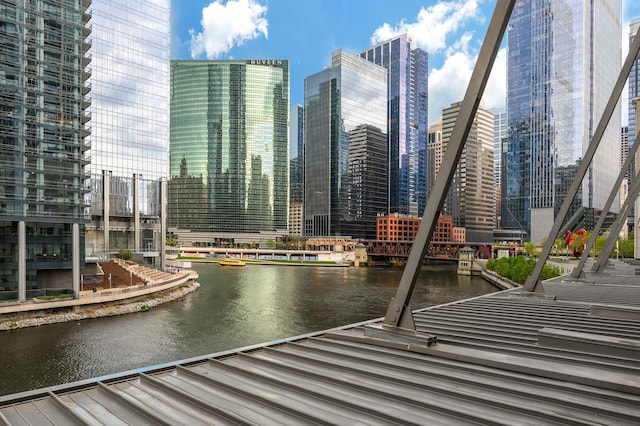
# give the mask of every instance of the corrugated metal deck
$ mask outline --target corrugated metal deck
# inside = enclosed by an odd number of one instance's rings
[[[123,424],[139,425],[148,424],[255,424],[259,425],[306,424],[500,424],[504,425],[581,424],[640,425],[640,312],[637,308],[560,300],[550,295],[521,294],[515,290],[414,312],[417,330],[437,336],[437,343],[429,346],[371,337],[369,325],[355,326],[258,348],[212,356],[127,375],[0,398],[0,422],[12,425]],[[638,282],[632,270],[626,276],[626,284]]]

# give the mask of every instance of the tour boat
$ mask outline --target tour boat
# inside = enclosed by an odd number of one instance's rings
[[[239,259],[228,258],[218,259],[218,264],[221,266],[245,266],[246,262],[243,261]]]

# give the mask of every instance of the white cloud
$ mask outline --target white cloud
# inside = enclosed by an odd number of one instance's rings
[[[421,8],[414,22],[402,21],[394,26],[387,23],[376,29],[371,39],[372,44],[376,44],[401,34],[407,33],[416,46],[426,50],[429,55],[430,72],[429,79],[429,122],[433,123],[440,117],[443,109],[463,99],[477,56],[480,44],[474,38],[474,31],[479,23],[485,22],[485,18],[479,6],[482,0],[453,0],[440,2],[426,8]],[[495,61],[491,77],[487,85],[482,103],[487,108],[504,108],[506,95],[506,49],[501,49]]]
[[[503,109],[506,107],[507,75],[507,52],[506,48],[503,48],[498,51],[489,80],[485,89],[482,101],[483,106],[489,109]]]
[[[448,57],[441,68],[433,68],[430,73],[429,78],[429,120],[430,124],[438,119],[441,115],[443,109],[450,106],[454,102],[462,101],[474,65],[473,60],[469,55],[464,52],[460,51]]]
[[[202,32],[196,32],[193,28],[189,31],[191,38],[190,47],[191,57],[195,59],[204,54],[207,59],[215,59],[228,52],[234,47],[242,45],[245,41],[255,39],[262,35],[268,39],[268,21],[265,16],[268,8],[253,0],[230,0],[225,3],[220,0],[215,0],[202,10]]]
[[[451,53],[445,60],[441,68],[432,68],[429,77],[429,124],[435,122],[441,115],[443,109],[449,107],[452,103],[462,101],[464,96],[478,56],[469,54],[465,47]],[[502,48],[498,52],[489,80],[485,89],[481,104],[487,109],[504,109],[506,100],[506,48]]]
[[[432,54],[445,49],[447,45],[447,37],[456,32],[471,19],[479,20],[483,19],[478,6],[479,0],[457,0],[459,1],[440,2],[426,8],[421,8],[415,23],[409,23],[404,20],[395,26],[385,23],[375,31],[371,39],[372,44],[376,44],[402,34],[407,33],[419,47]]]

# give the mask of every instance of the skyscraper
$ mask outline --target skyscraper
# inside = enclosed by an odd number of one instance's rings
[[[294,203],[302,203],[303,197],[303,169],[304,139],[304,108],[300,105],[296,105],[291,109],[290,140],[291,149],[290,152],[291,156],[290,165],[290,201]]]
[[[504,109],[494,110],[494,173],[496,197],[496,219],[495,226],[496,228],[500,227],[501,202],[502,158],[502,149],[503,141],[508,137],[507,126],[507,114]]]
[[[49,287],[68,287],[72,282],[76,295],[79,290],[80,268],[84,266],[84,187],[88,159],[86,138],[90,132],[88,125],[90,116],[87,112],[91,55],[86,37],[91,31],[89,21],[91,16],[87,9],[89,1],[32,1],[20,0],[0,4],[0,162],[0,290],[18,290],[17,296],[20,301],[26,301],[27,289]]]
[[[345,231],[354,229],[353,225],[369,217],[368,213],[349,210],[350,203],[349,196],[354,192],[354,185],[373,185],[377,183],[359,179],[365,171],[356,171],[350,157],[352,137],[349,133],[364,125],[371,126],[384,135],[387,127],[387,72],[384,68],[343,50],[332,52],[331,66],[317,73],[305,78],[305,108],[304,189],[305,193],[304,206],[305,236],[350,236]],[[375,233],[375,215],[371,227]],[[357,190],[367,191],[364,187]]]
[[[211,233],[211,241],[215,238],[214,233],[255,233],[271,231],[287,231],[289,208],[289,62],[285,60],[219,60],[201,61],[187,60],[171,61],[171,124],[169,204],[169,226],[176,229]],[[192,186],[196,192],[185,192],[185,188],[180,186],[186,178],[200,183]],[[195,199],[187,206],[181,201],[185,197]]]
[[[443,209],[443,214],[452,215],[454,226],[466,228],[466,241],[473,242],[494,242],[493,235],[495,212],[495,181],[493,172],[494,162],[494,115],[488,110],[479,105],[476,113],[448,193]],[[443,110],[442,123],[442,148],[445,153],[462,103],[458,102]]]
[[[636,122],[637,111],[636,110],[635,100],[640,97],[640,59],[637,58],[631,69],[628,81],[628,117],[627,142],[626,153],[635,142],[636,136],[638,129]],[[640,205],[637,201],[629,211],[628,222],[631,231],[637,228],[635,217]],[[640,17],[631,21],[629,31],[629,44],[631,44],[640,26]],[[638,165],[638,152],[633,160],[629,171],[627,174],[627,186],[631,185],[631,181],[634,173],[637,169]],[[640,247],[640,232],[636,229],[634,234],[636,241],[635,245]],[[636,251],[636,257],[640,257],[640,251]]]
[[[442,116],[437,121],[428,128],[427,157],[427,169],[428,173],[427,178],[427,195],[429,195],[432,189],[444,155],[444,147],[442,137]]]
[[[427,178],[426,153],[426,145],[428,125],[428,55],[426,51],[413,46],[411,40],[405,34],[371,47],[360,53],[361,57],[386,68],[388,72],[388,126],[387,130],[389,139],[389,211],[402,214],[421,216],[426,204],[426,182]]]
[[[357,238],[370,239],[376,239],[376,226],[376,216],[387,211],[387,151],[387,135],[380,129],[370,125],[363,124],[348,132],[349,144],[349,156],[346,180],[348,184],[346,217],[342,224],[342,231],[344,235],[350,235]]]
[[[86,242],[88,255],[108,256],[125,249],[160,267],[163,258],[162,251],[166,231],[165,226],[163,187],[168,176],[169,112],[170,0],[142,0],[134,2],[126,0],[94,0],[91,9],[92,13],[91,50],[92,57],[91,90],[91,175],[89,215],[91,219],[88,225]]]
[[[537,243],[547,237],[565,195],[574,178],[580,160],[589,143],[618,75],[621,61],[620,50],[610,48],[619,44],[621,36],[621,0],[554,0],[546,2],[522,0],[513,11],[508,32],[508,70],[507,103],[509,132],[506,157],[506,188],[502,188],[504,198],[502,218],[503,228],[522,229],[528,232],[531,240]],[[603,207],[619,171],[619,136],[620,122],[619,113],[614,113],[580,191],[574,199],[570,215],[585,206],[589,217]]]

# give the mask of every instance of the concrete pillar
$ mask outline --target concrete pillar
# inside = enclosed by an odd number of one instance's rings
[[[18,224],[18,298],[19,302],[26,302],[26,226],[24,221],[19,221]]]
[[[140,194],[139,188],[140,174],[133,174],[133,197],[134,219],[134,253],[140,253]],[[146,248],[143,248],[144,251]]]
[[[165,270],[166,246],[167,224],[167,214],[168,186],[167,181],[164,176],[160,181],[160,237],[160,269],[164,271]]]
[[[73,223],[72,226],[72,280],[73,286],[74,298],[79,298],[80,284],[80,238],[79,223]]]

